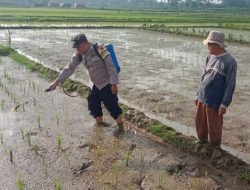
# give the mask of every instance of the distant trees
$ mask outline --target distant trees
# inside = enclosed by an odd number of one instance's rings
[[[171,9],[199,9],[211,7],[212,8],[250,8],[250,0],[0,0],[0,5],[8,6],[6,5],[23,6],[48,6],[48,4],[69,4],[74,5],[78,4],[81,5],[85,5],[85,7],[98,8],[130,9],[151,9],[153,10],[158,9],[162,10],[167,9],[167,10]]]

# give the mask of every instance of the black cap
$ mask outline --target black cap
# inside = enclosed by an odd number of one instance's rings
[[[86,38],[85,34],[81,33],[79,34],[75,35],[77,36],[72,37],[71,42],[72,40],[73,44],[72,47],[74,48],[78,47],[81,43],[88,42],[87,38]]]

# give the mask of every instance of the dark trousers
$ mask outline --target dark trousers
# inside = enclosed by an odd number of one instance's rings
[[[90,113],[94,118],[103,116],[102,108],[101,106],[101,102],[102,102],[110,113],[110,114],[115,120],[121,113],[122,115],[122,111],[118,103],[118,99],[117,95],[112,94],[111,87],[111,85],[109,84],[100,90],[94,85],[91,90],[88,97],[88,108],[90,112]]]

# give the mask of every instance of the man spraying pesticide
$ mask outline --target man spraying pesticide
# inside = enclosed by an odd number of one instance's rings
[[[91,115],[95,118],[97,126],[105,126],[106,124],[103,120],[103,114],[101,104],[102,101],[110,114],[115,120],[118,127],[115,131],[113,135],[118,136],[124,133],[123,121],[122,116],[122,111],[118,103],[118,95],[117,97],[118,89],[118,79],[119,81],[118,72],[121,70],[117,62],[112,46],[106,46],[89,43],[85,34],[80,33],[73,37],[71,40],[76,51],[73,55],[70,62],[63,70],[56,79],[50,86],[49,90],[54,90],[61,83],[74,73],[76,67],[83,63],[89,74],[90,80],[92,81],[93,85],[87,99],[88,101],[88,108]]]

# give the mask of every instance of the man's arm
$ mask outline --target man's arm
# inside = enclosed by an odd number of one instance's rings
[[[66,66],[55,80],[50,86],[50,89],[53,90],[58,86],[58,84],[62,82],[71,76],[75,70],[75,69],[80,63],[79,55],[80,54],[76,53],[72,56],[70,63]]]
[[[235,59],[231,59],[233,60],[228,64],[230,64],[228,68],[227,74],[226,78],[225,91],[220,108],[220,113],[225,115],[227,107],[229,106],[232,100],[232,97],[235,89],[236,83],[237,65],[237,61],[236,63]]]

